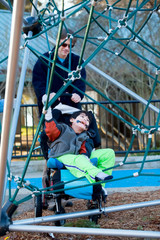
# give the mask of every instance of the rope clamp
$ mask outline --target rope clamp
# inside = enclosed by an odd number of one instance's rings
[[[42,112],[44,115],[47,113],[47,109],[46,111],[44,106]]]
[[[160,72],[160,69],[157,69],[156,67],[156,74],[157,76]]]
[[[96,5],[97,0],[92,0],[91,5],[95,7]]]
[[[81,77],[80,70],[75,70],[77,71],[72,71],[72,72],[68,74],[68,79],[66,80],[70,80],[75,81],[76,79],[80,79]]]
[[[109,6],[109,10],[113,10],[113,7],[111,6]]]
[[[140,125],[135,126],[133,129],[132,127],[133,134],[135,134],[136,135],[138,131],[138,128],[140,128]]]
[[[35,197],[36,195],[36,193],[40,193],[40,191],[36,190],[32,192],[32,197]]]
[[[148,137],[150,140],[152,138],[152,134],[149,134]]]
[[[20,182],[19,179],[19,177],[17,176],[15,176],[14,179],[15,182]]]
[[[102,36],[100,36],[96,38],[100,41],[103,41],[104,39],[104,37]]]
[[[8,176],[8,181],[11,181],[12,179],[11,175],[9,178]]]
[[[137,135],[137,129],[133,128],[132,131],[134,135]]]
[[[20,50],[25,49],[25,48],[28,43],[28,41],[26,41],[23,46],[22,44],[19,48]]]
[[[76,70],[79,72],[82,70],[82,66],[77,66]]]
[[[155,128],[151,128],[149,132],[149,134],[153,134],[157,129]]]
[[[141,134],[144,134],[149,133],[147,129],[141,129]]]
[[[12,180],[12,176],[13,176],[11,172],[9,176],[8,175],[8,180],[11,181]]]
[[[140,175],[138,174],[140,173],[137,172],[133,173],[134,178],[135,177],[138,177]]]
[[[124,164],[125,163],[121,162],[120,161],[119,166],[123,166]]]
[[[68,34],[68,39],[73,39],[74,37],[72,34]]]
[[[62,21],[65,21],[66,17],[65,13],[63,17],[61,14],[61,17],[60,17]]]
[[[136,38],[134,40],[137,44],[139,40],[140,39]]]
[[[119,28],[128,26],[127,25],[126,17],[122,19],[119,19],[118,22],[118,26],[117,27]]]
[[[25,186],[29,186],[30,185],[30,181],[28,179],[24,185]]]

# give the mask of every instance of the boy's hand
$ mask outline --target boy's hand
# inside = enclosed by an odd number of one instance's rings
[[[47,99],[47,95],[45,93],[42,97],[42,102],[44,106],[45,104]]]
[[[45,115],[45,120],[48,121],[52,119],[52,110],[50,106],[45,112],[43,112]]]
[[[44,106],[47,99],[47,95],[45,93],[42,97],[42,102]],[[49,97],[49,101],[57,94],[53,92],[51,93],[50,93]],[[57,99],[60,100],[60,98]]]

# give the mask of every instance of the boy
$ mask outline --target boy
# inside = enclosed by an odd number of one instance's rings
[[[112,169],[102,172],[107,168],[113,168],[115,160],[115,155],[113,149],[100,149],[93,151],[94,146],[92,138],[94,137],[94,132],[87,131],[91,122],[91,115],[89,112],[81,111],[75,112],[71,115],[70,120],[70,126],[64,123],[57,123],[55,119],[52,118],[51,108],[49,108],[45,116],[45,131],[48,138],[48,145],[50,149],[49,158],[56,158],[60,162],[64,164],[67,169],[76,177],[79,178],[84,176],[92,183],[96,181],[100,181],[112,179]],[[97,158],[97,166],[95,166],[91,163],[90,158],[91,160]],[[49,165],[50,161],[46,164]]]

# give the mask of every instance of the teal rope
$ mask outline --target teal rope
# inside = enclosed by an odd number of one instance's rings
[[[130,61],[126,58],[119,54],[117,56],[116,53],[112,51],[111,50],[106,48],[107,47],[102,47],[102,49],[106,50],[106,51],[119,57],[124,60],[124,61],[128,63],[135,68],[142,72],[149,77],[154,80],[156,79],[152,76],[152,75],[145,71],[141,68]],[[93,42],[89,40],[89,42],[90,42],[95,45],[98,46],[98,44],[94,43]],[[117,39],[112,38],[115,40]],[[157,83],[159,82],[158,80]],[[126,46],[125,44],[124,46]]]
[[[0,61],[0,65],[2,63],[8,59],[8,56],[6,57]]]
[[[83,57],[86,44],[87,43],[87,39],[91,23],[93,13],[94,9],[94,4],[92,4],[90,11],[90,12],[88,20],[88,24],[87,25],[85,34],[83,43],[81,52],[78,65],[80,67],[83,60]],[[93,3],[97,2],[94,0]]]
[[[146,62],[151,64],[152,65],[157,68],[158,66],[153,62],[144,57],[144,56],[131,48],[127,45],[117,39],[113,38],[115,40],[129,50],[138,56],[142,59],[146,61]],[[117,55],[120,56],[120,53]]]
[[[141,8],[145,6],[150,0],[146,0],[146,1],[143,0],[141,4],[138,6],[140,7],[138,7],[132,12],[128,15],[128,20],[132,18],[135,14],[137,12],[140,10],[141,10]]]
[[[50,77],[48,86],[47,97],[45,105],[45,109],[46,111],[49,99],[50,92],[53,80],[54,70],[55,72],[56,60],[58,55],[58,51],[60,40],[62,30],[63,26],[63,21],[61,21],[58,33],[57,40],[57,41],[54,54],[53,63],[52,65]]]
[[[145,118],[144,117],[148,109],[149,104],[150,105],[155,89],[157,84],[157,80],[156,82],[157,78],[156,77],[156,81],[155,79],[153,86],[150,96],[150,98],[148,100],[147,105],[146,105],[141,117],[140,121],[143,121],[141,120]],[[157,77],[159,76],[155,76]]]
[[[130,6],[131,8],[132,0],[130,0],[127,7],[124,17],[128,17],[127,16],[129,12]]]
[[[100,26],[102,25],[97,21],[98,18],[103,16],[103,15],[106,10],[103,10],[102,13],[97,13],[99,15],[95,18],[92,14],[92,18],[91,23],[94,22],[98,25],[99,28],[103,30],[102,31],[106,33],[108,36],[109,34],[104,27]],[[88,11],[89,8],[86,6],[85,8],[88,13],[89,13],[89,9]],[[95,10],[94,13],[96,13],[96,12]],[[88,38],[89,40],[89,37]]]
[[[159,58],[160,58],[160,56],[146,46],[142,44],[142,43],[138,41],[137,44],[144,48],[146,50],[151,53],[155,56]]]
[[[142,171],[146,160],[146,158],[148,154],[148,150],[149,151],[151,145],[152,139],[153,138],[149,137],[148,140],[147,146],[145,152],[143,160],[140,168],[138,172],[139,172],[139,175]]]
[[[102,42],[97,48],[90,56],[89,58],[85,60],[85,61],[82,65],[81,64],[82,68],[86,66],[93,58],[93,56],[94,58],[96,54],[100,51],[103,46],[104,48],[104,46],[112,37],[118,30],[119,28],[118,27],[114,30],[113,31],[110,35],[109,35],[107,39]]]
[[[136,14],[138,10],[139,11],[143,9],[140,9],[149,1],[143,1],[142,4],[140,4],[139,8],[138,6],[135,12],[131,14],[129,14],[129,16],[128,21],[132,16],[132,15]],[[94,52],[90,58],[91,60],[91,57],[95,57],[93,56],[98,53],[99,50],[100,52],[100,48],[104,48],[102,47],[108,42],[106,41],[105,43],[101,44],[99,48]],[[97,20],[92,16],[90,20],[90,24],[94,21],[95,22],[98,24],[99,23],[95,21]],[[149,141],[148,142],[148,143],[146,151],[146,155],[148,154],[148,150],[150,146]],[[129,5],[131,4],[131,0],[130,2],[127,9],[126,10],[126,15],[124,16],[127,16],[129,9]],[[149,106],[153,92],[153,88],[152,91],[150,98],[148,102],[148,104]],[[146,162],[145,157],[144,160],[142,163],[141,169],[142,167],[143,169],[144,162]],[[64,0],[63,3],[62,16],[64,13]],[[135,35],[134,29],[133,27],[131,33]],[[86,36],[86,40],[84,37],[84,45],[86,44],[87,38]],[[158,128],[159,117],[158,115],[157,123],[156,124]],[[111,33],[110,36],[111,34],[110,41],[112,38],[112,36],[117,32],[115,31],[113,35]],[[151,46],[149,45],[148,45],[144,42],[142,41],[143,43],[149,47]],[[55,60],[53,60],[53,64],[55,68]],[[46,104],[46,108],[48,104],[49,107],[51,103],[49,102],[50,103]],[[82,59],[84,52],[82,52],[81,57]],[[120,1],[118,1],[111,6],[113,6],[117,3]],[[45,34],[48,29],[46,28],[44,32],[45,32]],[[72,15],[72,13],[67,16],[68,17]],[[154,51],[155,51],[154,48],[150,48]],[[109,18],[110,22],[111,24],[111,18]],[[54,68],[52,68],[53,73],[54,72]],[[142,114],[142,119],[144,116],[144,114]],[[86,2],[85,0],[85,4],[83,6],[85,7]],[[79,9],[82,8],[82,5],[81,5]],[[72,85],[70,84],[72,83],[68,82],[69,85]],[[68,72],[70,72],[70,66]],[[49,96],[49,90],[48,92],[48,98]],[[111,10],[110,12],[110,17],[111,15]],[[89,24],[87,24],[87,28],[89,25]],[[84,51],[84,50],[82,47],[82,51]],[[120,119],[123,121],[124,121],[124,119]],[[22,180],[23,178],[23,173],[22,175]],[[129,176],[126,178],[130,177],[132,176]],[[145,108],[147,109],[148,106]],[[76,9],[75,13],[77,11]],[[152,87],[155,88],[155,87],[156,86]],[[138,127],[137,130],[139,130]],[[31,189],[30,186],[29,189]],[[158,51],[157,53],[159,54]],[[88,0],[87,2],[89,2]],[[121,110],[123,110],[122,108]],[[86,7],[87,9],[87,6]],[[142,27],[141,28],[142,30]],[[149,130],[149,127],[148,128]]]
[[[130,144],[125,155],[123,162],[123,164],[125,164],[127,160],[129,154],[132,149],[132,148],[134,141],[134,140],[136,136],[136,134],[133,134],[131,140]]]
[[[132,31],[132,29],[128,26],[125,27],[131,32],[141,41],[147,46],[157,53],[159,55],[160,55],[160,51],[157,50],[157,49],[153,47],[142,38],[136,33]]]
[[[102,93],[91,84],[86,81],[85,80],[81,78],[82,80],[96,92],[100,95],[105,99],[107,100],[119,109],[123,111],[125,113],[131,118],[141,125],[142,125],[146,128],[149,129],[149,127],[144,124],[136,118],[130,114],[124,109],[120,107],[120,106],[110,99],[105,95]],[[111,113],[115,116],[129,125],[133,127],[135,127],[135,126],[121,117],[112,111],[107,108],[103,105],[85,93],[83,92],[75,86],[72,84],[70,85],[73,87],[78,91],[86,96],[95,103],[97,104],[106,110]]]

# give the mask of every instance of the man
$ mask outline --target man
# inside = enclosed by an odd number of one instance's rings
[[[69,37],[68,36],[73,34],[73,33],[69,28],[68,31],[64,28],[61,33],[60,46],[58,50],[58,55],[56,63],[72,71],[76,71],[79,61],[79,56],[73,53],[72,52],[70,57],[70,49],[74,47],[76,42],[76,38],[73,37],[72,42],[72,46],[70,46],[71,42]],[[42,97],[46,94],[47,90],[47,80],[48,66],[42,61],[45,61],[48,65],[52,66],[51,65],[46,59],[42,58],[36,62],[36,63],[33,70],[33,76],[32,81],[34,89],[37,99],[39,111],[39,115],[41,115],[43,106],[42,101]],[[69,93],[68,96],[61,96],[52,106],[52,108],[56,106],[60,102],[67,105],[77,108],[81,109],[80,105],[80,101],[83,99],[84,95],[77,90],[70,86],[65,90],[65,93]],[[67,79],[68,77],[68,72],[56,65],[51,88],[50,100],[52,98],[63,85],[64,83],[63,79]],[[84,82],[80,79],[76,79],[73,83],[74,87],[75,86],[83,92],[85,92],[86,87]],[[45,53],[44,56],[51,59],[52,61],[54,54],[54,48],[53,51]],[[82,78],[86,80],[86,72],[84,68],[83,68],[80,73]],[[71,63],[70,61],[71,58]]]

